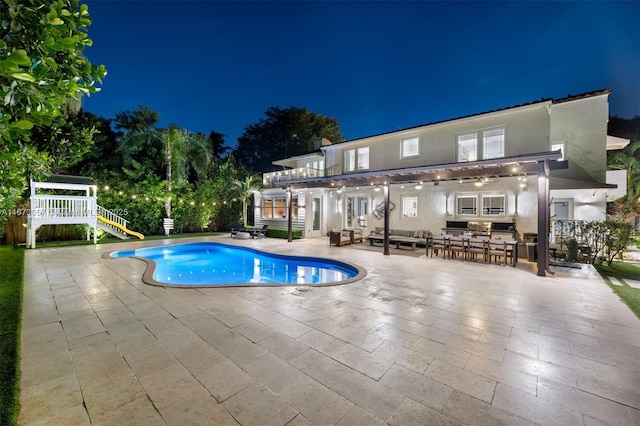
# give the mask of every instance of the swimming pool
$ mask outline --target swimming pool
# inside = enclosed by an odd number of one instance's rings
[[[253,249],[212,242],[201,242],[143,248],[134,250],[115,251],[107,254],[111,258],[134,257],[146,261],[148,266],[142,280],[149,284],[165,286],[195,287],[218,286],[307,285],[317,286],[343,284],[361,279],[367,274],[362,268],[339,261],[328,259],[274,254]]]

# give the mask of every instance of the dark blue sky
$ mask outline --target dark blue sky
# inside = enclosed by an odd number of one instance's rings
[[[534,101],[544,97],[560,97],[611,87],[610,113],[627,118],[640,114],[640,2],[336,2],[88,1],[93,23],[88,32],[94,44],[84,52],[92,62],[106,65],[108,72],[102,91],[85,100],[84,109],[111,119],[117,112],[145,105],[160,113],[160,127],[171,124],[208,134],[211,129],[226,135],[227,144],[233,147],[246,126],[259,121],[268,107],[308,107],[311,111],[336,118],[347,140]]]

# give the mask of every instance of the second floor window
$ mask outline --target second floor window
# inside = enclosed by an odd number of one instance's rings
[[[477,134],[475,133],[466,134],[458,135],[458,161],[462,162],[477,161]]]
[[[344,152],[344,172],[353,172],[357,170],[369,170],[369,147],[361,147],[361,148],[346,150]]]
[[[419,137],[408,138],[402,139],[401,144],[401,158],[405,158],[416,157],[419,155]]]
[[[505,132],[504,128],[483,131],[483,159],[501,158],[505,156],[504,148],[505,142]]]
[[[480,159],[486,159],[501,158],[505,156],[505,128],[498,128],[494,129],[479,132],[474,132],[457,135],[457,162],[469,162],[476,161]],[[480,137],[482,138],[479,144]]]

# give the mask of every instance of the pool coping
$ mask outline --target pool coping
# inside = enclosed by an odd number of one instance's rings
[[[146,264],[146,268],[142,276],[142,281],[146,284],[160,287],[194,289],[195,288],[213,288],[246,287],[307,287],[311,288],[335,286],[348,284],[359,281],[367,276],[367,270],[359,265],[349,262],[328,258],[305,256],[286,255],[263,250],[244,247],[244,249],[254,252],[259,252],[282,257],[301,259],[325,260],[342,263],[357,270],[357,275],[349,279],[328,283],[309,284],[293,283],[241,283],[219,284],[171,284],[158,281],[153,278],[156,268],[156,262],[150,259],[138,256],[126,256],[130,258],[142,261]],[[111,253],[127,250],[109,250],[102,253],[102,258],[113,260],[119,259],[111,257]],[[198,242],[192,243],[180,243],[167,245],[162,247],[169,247],[179,245],[193,244]],[[236,246],[215,242],[214,244],[237,248]]]

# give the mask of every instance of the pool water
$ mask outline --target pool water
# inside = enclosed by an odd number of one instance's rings
[[[363,277],[362,272],[357,267],[338,261],[320,258],[279,255],[244,247],[233,246],[219,243],[202,242],[153,247],[124,251],[117,251],[110,254],[111,258],[136,257],[145,260],[153,270],[151,279],[148,269],[143,280],[151,284],[185,286],[263,285],[330,285],[349,282]]]

